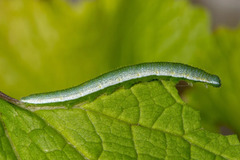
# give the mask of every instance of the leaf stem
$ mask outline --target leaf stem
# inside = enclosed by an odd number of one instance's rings
[[[8,102],[19,106],[19,104],[20,104],[22,103],[18,100],[7,95],[0,91],[0,98]]]

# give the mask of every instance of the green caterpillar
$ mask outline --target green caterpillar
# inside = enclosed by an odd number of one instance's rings
[[[21,103],[37,105],[48,104],[52,105],[67,102],[78,101],[84,100],[92,96],[97,96],[103,93],[108,89],[115,89],[122,85],[131,85],[143,81],[147,81],[157,79],[169,79],[186,80],[196,82],[202,82],[211,85],[215,87],[220,87],[221,83],[219,77],[215,75],[210,74],[200,69],[183,64],[178,63],[162,62],[156,62],[152,63],[146,63],[129,66],[118,69],[104,74],[92,80],[86,82],[75,87],[59,91],[52,92],[46,93],[35,94],[25,97],[20,100]]]

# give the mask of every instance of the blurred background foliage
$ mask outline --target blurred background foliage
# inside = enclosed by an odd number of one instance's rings
[[[194,107],[201,111],[203,122],[208,129],[218,131],[220,126],[227,126],[240,135],[240,84],[240,27],[233,29],[220,28],[212,31],[209,13],[203,8],[194,6],[185,0],[168,0],[164,1],[154,0],[98,0],[70,2],[58,0],[13,0],[9,1],[0,1],[0,76],[1,90],[9,95],[18,98],[34,93],[52,91],[72,87],[106,72],[121,66],[143,62],[162,61],[180,62],[192,65],[218,75],[222,80],[222,87],[217,89],[212,87],[206,89],[203,85],[197,84],[184,92],[184,99]]]

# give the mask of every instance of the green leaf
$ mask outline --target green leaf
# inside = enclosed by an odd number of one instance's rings
[[[218,126],[222,124],[234,130],[239,134],[240,132],[240,123],[239,119],[240,115],[239,108],[240,101],[239,97],[240,93],[240,84],[239,86],[240,76],[239,71],[240,65],[239,61],[240,57],[240,26],[233,30],[228,29],[220,28],[214,33],[213,45],[211,50],[206,51],[205,59],[207,59],[205,65],[212,69],[221,79],[223,85],[218,89],[206,89],[200,86],[196,86],[194,90],[191,91],[189,99],[189,103],[196,107],[200,110],[203,116],[205,121],[205,125],[210,125],[211,123]]]
[[[14,97],[18,97],[32,93],[56,90],[75,85],[119,66],[135,63],[150,61],[175,61],[194,65],[219,75],[223,82],[223,86],[218,89],[199,87],[195,85],[191,90],[195,92],[185,96],[191,105],[201,110],[202,116],[205,125],[218,126],[223,124],[228,126],[239,134],[240,130],[239,94],[239,57],[240,29],[231,30],[223,29],[211,34],[209,16],[203,9],[190,5],[188,1],[183,0],[179,1],[173,0],[162,1],[156,0],[116,0],[112,1],[106,0],[98,0],[72,5],[56,0],[48,1],[16,0],[14,1],[0,1],[0,76],[1,90]],[[19,85],[25,88],[19,90]]]
[[[4,129],[3,124],[4,123],[0,123],[0,143],[1,141],[0,146],[0,159],[10,159],[8,160],[16,159],[16,157],[13,151],[13,149],[10,144],[9,137],[7,137],[7,133],[8,134],[6,130]],[[2,120],[1,118],[0,120]]]
[[[21,0],[14,1],[0,1],[0,44],[0,76],[1,90],[16,98],[33,93],[57,90],[76,85],[87,80],[95,77],[100,74],[125,65],[145,62],[160,61],[171,61],[188,63],[197,54],[202,54],[205,47],[208,43],[209,33],[209,24],[208,17],[203,10],[192,6],[187,2],[183,0],[180,1],[172,0],[161,1],[157,0],[116,0],[112,1],[106,0],[99,0],[71,5],[66,3],[60,2],[62,0],[43,1]],[[16,89],[20,86],[24,86],[24,89]]]
[[[94,100],[95,101],[75,105],[70,109],[64,109],[60,106],[52,107],[45,106],[41,107],[31,107],[27,110],[10,104],[2,100],[0,102],[1,123],[4,127],[6,137],[7,141],[1,141],[4,146],[2,150],[6,150],[16,157],[23,159],[109,159],[210,159],[240,159],[240,145],[236,135],[224,136],[215,133],[211,133],[201,128],[199,113],[184,103],[180,98],[175,87],[175,83],[170,81],[153,81],[151,82],[139,83],[128,89],[121,88],[110,95],[103,95]],[[11,143],[12,150],[8,148]]]

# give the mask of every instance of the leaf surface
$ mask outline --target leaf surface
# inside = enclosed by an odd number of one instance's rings
[[[109,95],[103,95],[91,102],[76,105],[71,108],[49,107],[45,106],[41,107],[32,107],[26,110],[10,104],[1,100],[0,108],[1,116],[1,123],[5,128],[7,135],[6,142],[0,141],[4,144],[9,144],[2,150],[7,150],[10,143],[12,148],[8,149],[11,154],[17,156],[12,158],[20,157],[22,159],[125,159],[218,159],[240,159],[240,145],[236,135],[224,136],[215,133],[211,133],[201,128],[199,113],[184,103],[179,97],[174,83],[170,81],[151,81],[137,84],[128,89],[121,88]]]

